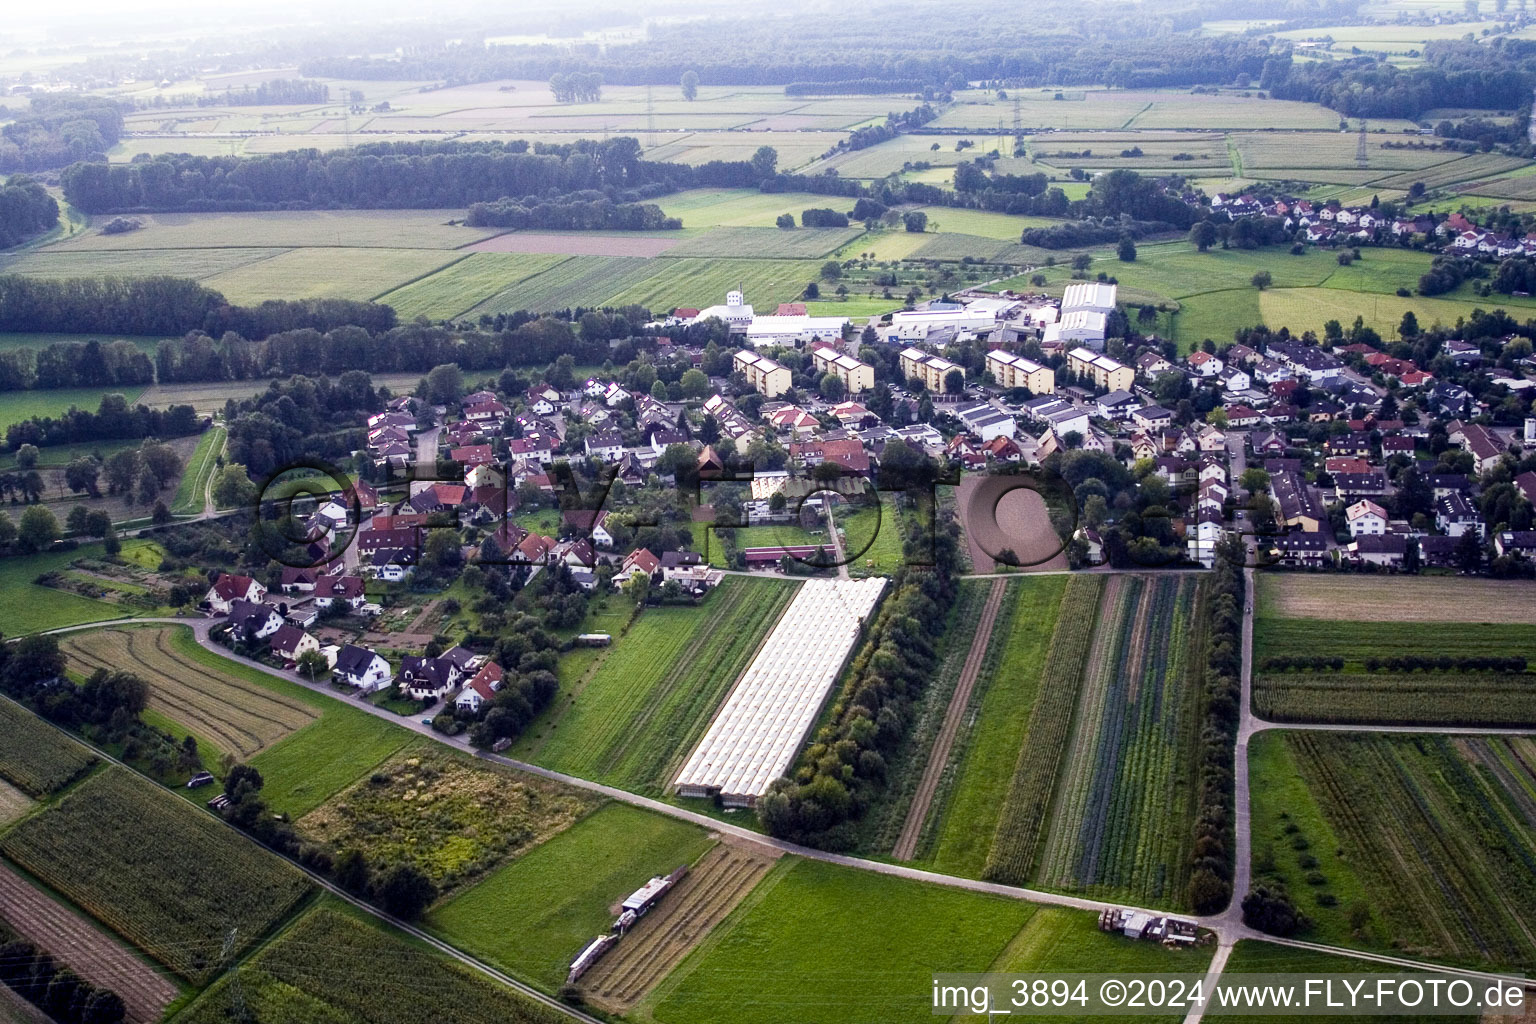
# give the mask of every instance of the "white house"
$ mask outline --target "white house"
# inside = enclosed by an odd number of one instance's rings
[[[590,434],[584,441],[585,450],[588,455],[607,463],[616,463],[623,455],[623,439],[621,434],[616,431],[602,431]]]
[[[227,615],[235,601],[261,602],[266,597],[267,588],[249,576],[224,573],[219,576],[204,598],[216,614]]]
[[[1203,378],[1215,377],[1221,373],[1225,366],[1224,362],[1217,356],[1203,351],[1196,351],[1191,353],[1187,360],[1192,372],[1196,375]]]
[[[374,692],[389,686],[392,678],[392,670],[384,658],[371,650],[350,643],[343,646],[338,653],[333,669],[333,675],[338,680],[366,692]]]
[[[955,413],[969,432],[973,433],[985,443],[999,437],[1013,437],[1016,425],[1013,417],[983,402],[978,402],[955,408]]]
[[[283,627],[283,619],[276,608],[267,604],[242,600],[237,600],[231,603],[228,620],[234,635],[246,641],[264,639],[278,632]]]
[[[466,684],[454,702],[456,707],[477,712],[492,699],[501,686],[504,672],[498,664],[487,661]]]
[[[272,654],[287,661],[295,662],[306,652],[320,650],[319,642],[315,637],[299,627],[289,624],[284,624],[269,639],[269,649]]]
[[[1192,561],[1198,562],[1207,568],[1211,568],[1214,564],[1216,549],[1224,534],[1220,511],[1203,507],[1197,514],[1197,521],[1194,527],[1187,532],[1187,556]]]
[[[1365,535],[1376,536],[1384,535],[1387,530],[1388,519],[1385,508],[1368,499],[1363,499],[1348,507],[1346,517],[1351,538]]]

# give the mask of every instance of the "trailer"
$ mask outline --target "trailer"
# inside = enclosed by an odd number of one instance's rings
[[[606,934],[597,937],[580,952],[570,965],[566,984],[573,984],[618,941],[618,935]]]

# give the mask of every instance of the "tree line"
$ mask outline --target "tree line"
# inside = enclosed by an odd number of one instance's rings
[[[123,127],[123,112],[116,103],[100,97],[44,94],[32,97],[30,110],[15,113],[14,118],[0,129],[0,172],[33,171],[62,167],[74,161],[105,158],[104,153],[120,140]]]
[[[118,1024],[124,1019],[126,1008],[120,996],[108,989],[98,987],[78,976],[71,968],[59,964],[49,952],[24,939],[0,921],[0,981],[60,1024]]]
[[[106,343],[91,340],[84,342],[57,342],[40,349],[20,348],[0,352],[0,391],[85,387],[137,387],[153,383],[155,378],[154,366],[148,355],[131,342],[119,340]]]
[[[330,88],[322,82],[304,79],[274,79],[238,88],[228,88],[222,92],[200,94],[195,97],[195,104],[199,107],[276,105],[293,104],[322,104],[330,101]]]
[[[59,212],[57,203],[41,184],[29,178],[18,175],[9,178],[0,189],[0,249],[11,247],[52,228],[57,224]]]
[[[1434,108],[1529,109],[1536,78],[1536,46],[1531,41],[1500,38],[1488,43],[1471,43],[1459,40],[1434,41],[1425,46],[1423,63],[1405,68],[1369,57],[1329,61],[1293,62],[1288,54],[1266,59],[1258,85],[1276,98],[1321,103],[1348,117],[1417,119]]]
[[[601,192],[585,191],[549,200],[530,195],[521,199],[503,198],[494,202],[472,203],[465,222],[472,227],[504,227],[516,229],[577,230],[674,230],[683,227],[680,218],[666,216],[661,207],[653,203],[615,203]]]
[[[1524,656],[1451,656],[1447,655],[1431,656],[1406,655],[1381,657],[1373,656],[1363,659],[1362,664],[1367,672],[1411,673],[1417,671],[1426,673],[1469,672],[1524,673],[1528,668],[1528,659]],[[1263,661],[1264,671],[1283,672],[1309,672],[1342,671],[1346,660],[1338,656],[1270,656]]]
[[[222,334],[229,330],[257,340],[278,332],[310,328],[324,331],[351,324],[368,330],[385,331],[396,325],[394,309],[385,305],[341,299],[270,300],[254,307],[231,306],[221,294],[188,279],[165,276],[48,279],[0,275],[0,331],[43,333],[94,333],[142,336],[172,336],[194,331]]]
[[[95,412],[73,408],[58,416],[38,416],[13,423],[7,428],[6,439],[9,449],[16,450],[26,443],[40,447],[64,444],[110,440],[181,437],[199,433],[205,425],[192,406],[187,404],[172,405],[160,411],[140,403],[130,407],[124,395],[113,393],[103,396]]]
[[[623,137],[561,144],[509,142],[390,142],[324,152],[308,149],[256,156],[206,156],[167,154],[128,164],[77,162],[62,171],[61,182],[67,202],[88,213],[346,208],[367,209],[461,207],[518,196],[558,197],[595,189],[616,202],[635,202],[697,183],[699,176],[687,165],[642,160],[638,141]]]

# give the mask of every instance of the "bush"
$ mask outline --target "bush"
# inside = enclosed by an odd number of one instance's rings
[[[1307,920],[1295,906],[1284,887],[1273,883],[1260,883],[1242,901],[1243,920],[1246,925],[1269,934],[1285,937],[1293,935],[1307,926]]]

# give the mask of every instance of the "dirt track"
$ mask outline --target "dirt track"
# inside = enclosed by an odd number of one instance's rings
[[[1068,569],[1065,551],[1051,524],[1044,500],[1040,493],[1022,485],[1019,477],[966,475],[957,488],[957,504],[974,571],[980,573],[992,571],[996,563],[993,554],[1010,548],[1019,559],[1024,572]]]
[[[948,706],[942,726],[928,757],[920,783],[893,851],[893,856],[898,862],[912,859],[934,796],[949,758],[951,748],[969,703],[971,693],[985,657],[1006,585],[1005,579],[995,579],[981,614],[959,679]]]

